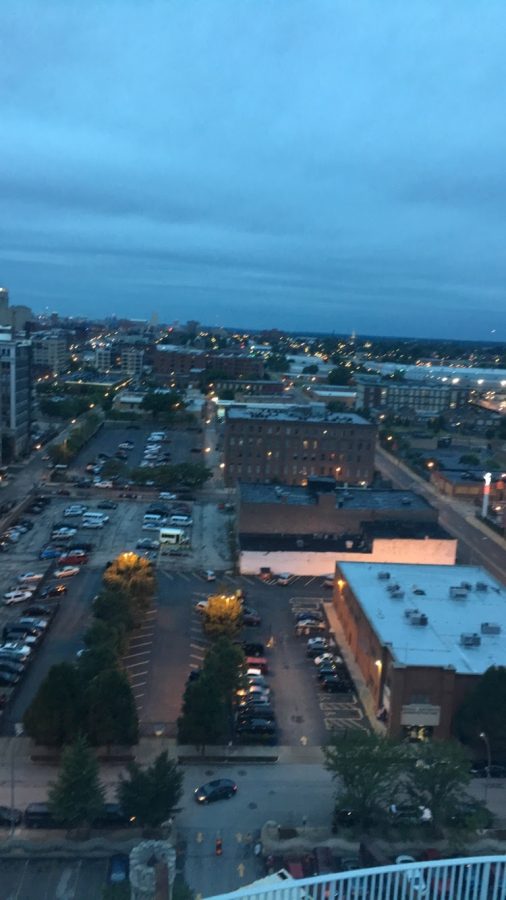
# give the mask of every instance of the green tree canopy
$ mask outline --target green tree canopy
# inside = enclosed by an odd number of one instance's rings
[[[351,370],[347,368],[343,367],[336,367],[329,372],[327,380],[329,384],[334,385],[349,385],[351,378]]]
[[[458,711],[455,720],[455,732],[459,739],[464,743],[484,753],[485,746],[480,737],[480,733],[485,733],[489,740],[493,759],[502,759],[506,754],[506,666],[492,666],[484,673],[474,688],[470,690]]]
[[[102,811],[104,804],[104,790],[99,779],[99,767],[95,756],[88,746],[85,737],[79,737],[73,744],[65,748],[57,781],[50,787],[48,795],[49,805],[55,819],[70,828],[92,824]]]
[[[242,622],[242,606],[237,596],[221,593],[208,597],[207,605],[203,614],[204,620],[204,629],[207,635],[216,637],[223,636],[232,637],[237,634]]]
[[[445,741],[435,741],[410,745],[409,756],[412,762],[406,784],[408,794],[417,805],[430,809],[434,826],[442,826],[450,814],[458,807],[465,789],[470,780],[469,757],[460,745],[455,742]]]
[[[135,744],[138,739],[138,718],[132,690],[126,674],[118,670],[111,669],[100,672],[88,685],[87,694],[88,716],[87,730],[91,744],[97,745],[108,745],[112,744],[129,745]]]
[[[26,711],[23,720],[25,732],[38,743],[53,746],[57,746],[74,741],[82,730],[82,723],[84,703],[82,682],[74,665],[64,662],[51,667],[32,702]]]
[[[378,734],[355,731],[348,731],[341,735],[334,735],[325,750],[326,766],[337,781],[336,806],[353,811],[358,827],[364,830],[382,814],[394,800],[399,787],[399,773],[405,751],[403,747]]]
[[[178,721],[178,739],[180,743],[193,745],[204,748],[206,745],[219,743],[224,740],[228,739],[228,720],[224,701],[216,686],[210,678],[203,675],[196,681],[189,683],[184,694],[182,714]]]
[[[172,815],[182,795],[183,772],[177,767],[176,762],[169,760],[167,751],[163,751],[155,760],[153,764],[143,769],[135,762],[128,764],[128,778],[121,777],[118,789],[118,799],[125,813],[130,816],[134,816],[140,825],[154,828],[159,826]]]
[[[223,696],[228,697],[238,688],[241,674],[241,667],[244,662],[244,654],[241,648],[225,636],[221,636],[207,652],[204,661],[204,672],[214,683]]]

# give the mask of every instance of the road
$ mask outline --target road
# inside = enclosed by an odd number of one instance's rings
[[[471,510],[454,500],[441,495],[428,483],[402,465],[379,447],[376,456],[376,467],[398,487],[413,490],[420,494],[439,510],[439,521],[442,526],[459,539],[459,562],[467,564],[483,566],[502,583],[506,585],[506,542],[494,535],[488,536],[475,522],[475,518]]]

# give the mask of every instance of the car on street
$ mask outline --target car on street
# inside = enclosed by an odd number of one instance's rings
[[[28,584],[32,583],[36,583],[42,580],[44,577],[43,573],[27,572],[22,574],[17,577],[17,581],[20,583],[24,583]]]
[[[4,593],[4,601],[5,605],[11,605],[16,603],[25,602],[31,598],[33,592],[28,590],[12,590]]]
[[[62,578],[75,576],[79,574],[80,570],[79,566],[73,565],[67,565],[57,569],[53,573],[56,578]]]
[[[177,495],[174,493],[163,491],[159,493],[159,497],[161,500],[174,501],[177,499]]]
[[[316,649],[320,650],[321,652],[325,652],[328,648],[328,643],[327,639],[321,636],[317,636],[308,639],[307,644],[307,650],[311,650]]]
[[[238,789],[237,784],[229,778],[222,778],[216,779],[206,783],[195,789],[194,793],[195,801],[202,804],[206,804],[223,799],[229,799],[235,795]]]
[[[62,596],[67,593],[68,589],[66,585],[57,584],[46,586],[39,591],[38,596],[40,599],[53,598],[57,598]]]

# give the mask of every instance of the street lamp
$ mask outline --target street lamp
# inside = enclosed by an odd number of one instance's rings
[[[484,795],[484,800],[485,804],[487,804],[489,783],[491,771],[491,753],[490,744],[488,736],[485,732],[480,732],[479,736],[481,740],[483,740],[485,744],[487,753],[487,766],[485,786]]]

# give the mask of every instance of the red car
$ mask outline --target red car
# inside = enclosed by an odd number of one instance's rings
[[[80,565],[84,564],[88,562],[88,557],[85,553],[81,553],[77,552],[72,552],[61,555],[58,560],[58,565]]]

